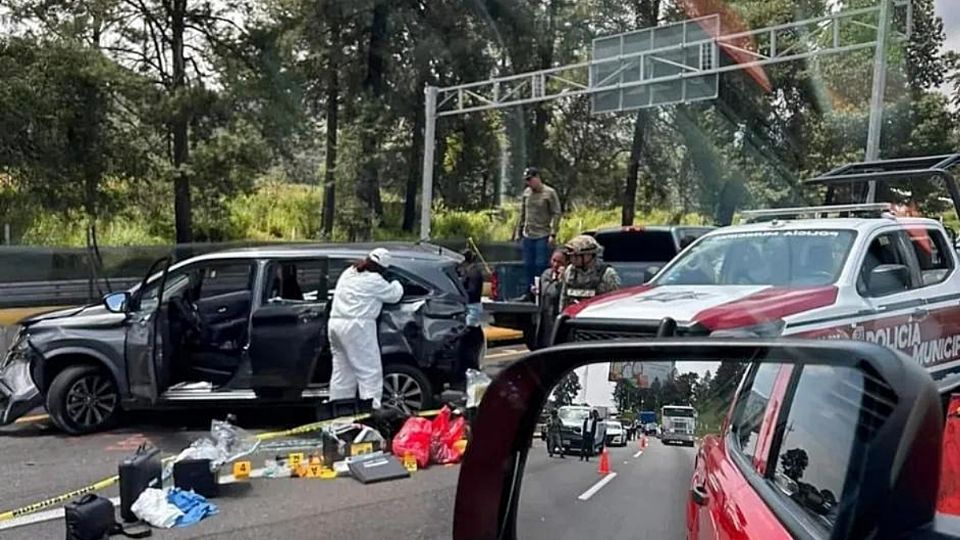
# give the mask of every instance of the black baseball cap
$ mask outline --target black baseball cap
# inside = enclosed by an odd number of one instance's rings
[[[533,177],[540,177],[539,169],[535,167],[527,167],[524,171],[524,179],[527,180]]]

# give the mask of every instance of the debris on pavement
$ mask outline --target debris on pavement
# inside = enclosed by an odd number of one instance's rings
[[[167,501],[176,507],[182,514],[176,521],[176,527],[185,527],[196,523],[209,516],[216,515],[219,511],[216,505],[210,502],[204,497],[192,491],[184,491],[177,488],[172,488],[167,494]]]
[[[466,370],[467,390],[467,399],[466,408],[474,408],[478,407],[481,400],[488,387],[492,382],[491,378],[484,372],[472,369]]]
[[[171,528],[175,526],[178,520],[184,514],[179,508],[168,501],[166,492],[164,490],[155,488],[147,488],[140,495],[134,503],[131,508],[136,517],[154,527],[161,528]]]

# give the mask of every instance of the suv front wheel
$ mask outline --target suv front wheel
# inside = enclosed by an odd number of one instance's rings
[[[382,407],[387,408],[393,408],[408,414],[413,414],[426,409],[433,405],[433,390],[429,380],[420,369],[406,364],[386,364],[383,369],[383,387]]]
[[[54,378],[47,392],[46,407],[53,421],[60,429],[72,435],[79,435],[107,429],[115,423],[120,411],[120,400],[116,385],[112,377],[102,369],[94,366],[69,366]]]

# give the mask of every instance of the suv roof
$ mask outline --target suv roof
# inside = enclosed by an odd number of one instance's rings
[[[388,248],[396,258],[433,262],[459,261],[460,255],[451,250],[429,244],[413,244],[397,242],[383,242],[381,243],[335,244],[306,244],[274,245],[223,250],[197,256],[190,260],[209,260],[229,258],[294,258],[331,255],[336,255],[359,259],[365,256],[374,248],[381,247]]]

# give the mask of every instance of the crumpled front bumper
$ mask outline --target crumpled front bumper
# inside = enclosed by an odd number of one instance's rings
[[[10,351],[0,366],[0,409],[0,425],[6,425],[11,423],[33,409],[43,404],[43,398],[30,376],[30,365],[26,358],[16,356],[21,353]]]

